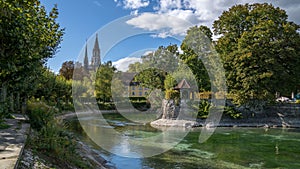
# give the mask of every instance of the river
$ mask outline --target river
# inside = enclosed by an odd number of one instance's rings
[[[90,135],[100,137],[93,137],[93,142],[89,139],[87,135],[82,135],[85,139],[97,152],[114,166],[120,169],[176,169],[209,168],[265,168],[300,168],[300,129],[292,129],[274,128],[270,129],[260,128],[217,128],[213,135],[205,142],[200,144],[198,141],[201,128],[197,128],[190,130],[184,138],[176,145],[172,149],[160,154],[145,158],[131,158],[119,156],[117,152],[127,151],[126,153],[130,155],[133,153],[138,157],[143,154],[143,151],[149,151],[132,145],[126,142],[132,138],[139,138],[150,137],[162,133],[161,130],[153,128],[147,124],[139,124],[131,122],[119,114],[105,114],[104,117],[109,125],[98,125],[100,120],[98,116],[86,117],[80,119],[81,125]],[[108,128],[117,131],[120,135],[119,141],[109,140],[113,138],[106,139],[111,145],[107,147],[103,148],[95,143],[102,141],[107,136],[102,130]],[[152,145],[147,145],[150,150]],[[156,149],[155,144],[152,149]]]

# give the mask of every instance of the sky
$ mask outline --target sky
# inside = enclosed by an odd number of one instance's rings
[[[176,43],[179,47],[189,27],[196,25],[205,25],[212,29],[212,23],[221,15],[223,11],[227,10],[232,6],[237,4],[254,3],[260,3],[264,2],[271,3],[276,7],[286,10],[290,21],[300,24],[300,0],[41,0],[41,2],[46,8],[48,12],[57,4],[59,12],[59,16],[57,21],[65,31],[59,50],[53,58],[49,59],[46,66],[55,72],[58,72],[63,62],[68,61],[82,61],[85,46],[87,44],[89,60],[91,57],[96,35],[98,36],[100,46],[102,62],[112,61],[119,70],[126,71],[127,65],[140,60],[140,56],[156,49],[160,46],[165,46]]]

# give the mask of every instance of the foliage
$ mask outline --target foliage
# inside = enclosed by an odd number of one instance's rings
[[[34,96],[36,98],[44,101],[51,105],[55,106],[61,110],[73,110],[72,101],[71,103],[72,97],[72,82],[71,80],[67,80],[62,76],[55,75],[55,74],[47,69],[43,71],[43,75],[37,80],[39,82],[36,90],[37,90]]]
[[[97,100],[104,101],[104,102],[109,101],[112,99],[111,86],[113,76],[116,71],[116,69],[113,65],[112,67],[112,61],[111,63],[110,61],[106,63],[101,65],[100,66],[96,74],[95,87],[95,93]]]
[[[176,80],[172,75],[168,74],[165,79],[164,82],[164,87],[166,90],[173,89],[176,85],[177,84]]]
[[[2,101],[4,102],[0,103],[0,121],[5,118],[7,118],[10,114],[8,110],[9,110],[9,106],[7,102],[9,101]]]
[[[47,105],[46,103],[42,102],[37,102],[33,100],[32,100],[28,102],[28,112],[27,114],[30,120],[30,124],[33,129],[40,131],[45,125],[54,119],[54,116],[57,112],[57,110],[53,107]]]
[[[63,76],[66,80],[69,80],[73,78],[74,66],[75,66],[73,61],[67,61],[63,63],[62,66],[59,71],[59,75]]]
[[[0,2],[0,18],[1,22],[0,27],[0,68],[1,66],[0,75],[0,81],[1,87],[5,89],[4,93],[9,93],[13,98],[11,102],[15,101],[15,104],[9,104],[9,109],[14,109],[21,110],[20,102],[26,100],[27,96],[32,95],[35,91],[37,83],[36,81],[41,75],[41,70],[46,60],[54,55],[62,38],[63,32],[56,20],[58,13],[56,6],[47,15],[45,8],[41,6],[39,1],[27,1],[13,0],[7,1],[5,0]],[[7,100],[6,96],[3,96],[2,100]],[[12,105],[19,105],[13,108]]]
[[[214,23],[214,31],[216,35],[221,35],[216,44],[216,49],[221,56],[226,70],[227,82],[230,92],[234,95],[233,101],[239,105],[247,104],[256,100],[260,101],[265,100],[274,100],[276,91],[284,94],[294,90],[299,82],[299,69],[300,57],[299,59],[300,46],[299,25],[292,22],[287,21],[288,17],[285,11],[265,3],[263,4],[253,4],[237,5],[224,12]]]
[[[144,70],[140,72],[140,73],[135,76],[135,81],[136,81],[140,82],[143,87],[146,87],[150,89],[164,89],[164,82],[166,74],[166,73],[162,71],[155,68],[150,68],[145,70]]]
[[[170,45],[166,47],[162,46],[161,46],[155,51],[146,55],[142,56],[142,63],[141,68],[144,69],[153,68],[163,70],[166,72],[172,72],[177,69],[178,65],[178,58],[179,52],[178,54],[178,49],[177,45]]]
[[[77,166],[84,168],[89,168],[82,160],[78,158],[78,154],[75,151],[76,145],[76,141],[74,137],[66,132],[66,127],[60,122],[54,118],[54,117],[57,112],[54,108],[49,106],[42,102],[38,102],[30,101],[29,104],[29,109],[28,118],[29,116],[31,126],[34,130],[35,135],[29,138],[30,145],[27,145],[31,148],[50,157],[54,158],[60,162],[56,163],[65,163],[74,164]]]
[[[128,71],[126,72],[136,73],[140,72],[142,69],[142,63],[138,62],[137,62],[130,64],[128,67]]]
[[[98,102],[98,108],[101,110],[115,110],[115,104],[112,102]]]
[[[180,98],[180,92],[178,90],[168,89],[165,91],[165,99],[170,100],[171,99],[175,100],[179,100]]]
[[[184,60],[185,65],[186,63],[192,71],[197,81],[197,85],[198,85],[200,91],[209,90],[211,89],[209,76],[205,66],[206,63],[204,63],[207,59],[210,49],[212,39],[212,33],[208,27],[204,26],[194,26],[196,27],[191,27],[187,32],[187,34],[181,45],[181,49],[182,49],[184,53],[180,55],[180,59]]]
[[[167,74],[169,73],[169,74],[173,72],[177,69],[178,65],[178,47],[175,45],[170,45],[166,47],[160,46],[155,52],[142,56],[142,63],[136,63],[129,65],[129,71],[132,72],[138,72],[138,73],[135,77],[135,81],[141,82],[142,85],[150,89],[163,89],[164,91],[164,82]]]
[[[193,90],[198,91],[197,82],[196,78],[192,71],[187,64],[182,63],[180,60],[178,68],[173,72],[169,75],[174,79],[177,80],[170,83],[176,85],[182,80],[185,79],[190,85]],[[169,89],[167,88],[169,87],[165,86],[166,89]]]
[[[202,100],[199,102],[199,106],[197,118],[207,118],[207,117],[209,113],[210,108],[212,107],[211,103],[210,103],[206,100]]]
[[[234,119],[242,118],[242,113],[235,109],[235,107],[231,106],[225,106],[224,111],[225,114]]]

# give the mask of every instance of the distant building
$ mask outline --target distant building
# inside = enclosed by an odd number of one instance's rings
[[[123,96],[126,97],[144,97],[148,96],[149,92],[149,89],[145,87],[142,86],[140,82],[138,82],[134,81],[134,76],[137,74],[135,73],[122,72],[121,80],[124,86],[126,87],[128,92],[128,96]]]
[[[84,63],[84,69],[87,70],[97,70],[97,69],[101,63],[100,50],[98,38],[98,34],[96,34],[96,37],[93,49],[91,61],[89,63],[88,51],[87,46],[86,44],[85,50],[84,61],[83,65]]]

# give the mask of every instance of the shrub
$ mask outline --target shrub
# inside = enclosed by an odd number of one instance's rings
[[[198,115],[197,118],[207,118],[207,117],[209,113],[209,111],[212,105],[206,100],[201,100],[199,103]]]
[[[180,101],[180,92],[177,90],[169,89],[165,91],[165,99],[169,100],[173,99],[171,100],[174,100],[176,105],[179,105]]]
[[[225,114],[231,117],[232,118],[237,119],[238,118],[242,118],[242,113],[236,110],[234,107],[230,106],[226,106],[224,110]]]
[[[30,146],[33,150],[37,150],[38,152],[47,153],[46,155],[53,158],[59,162],[73,164],[82,168],[89,168],[87,164],[83,161],[79,157],[75,150],[76,146],[76,141],[73,136],[66,132],[66,128],[65,124],[55,119],[55,114],[58,112],[56,108],[49,106],[42,102],[30,102],[28,105],[28,115],[30,122],[31,126],[34,130],[35,135],[30,139]]]
[[[28,116],[30,120],[30,124],[33,129],[40,131],[42,128],[44,126],[52,120],[54,119],[54,115],[59,112],[58,111],[56,108],[48,106],[48,105],[43,102],[34,102],[30,101],[29,103],[28,101]]]
[[[2,120],[2,119],[10,117],[10,114],[8,110],[9,110],[9,105],[5,100],[4,102],[0,102],[0,120]]]

